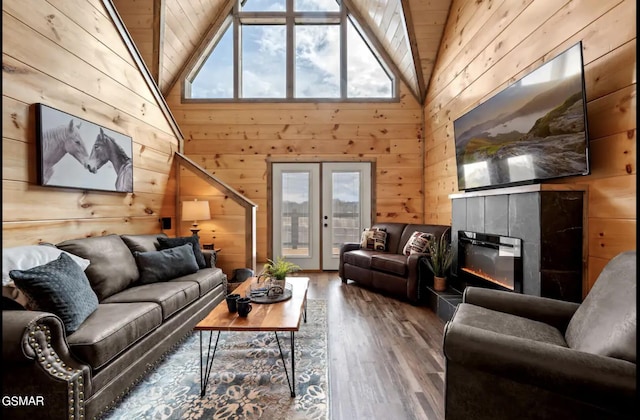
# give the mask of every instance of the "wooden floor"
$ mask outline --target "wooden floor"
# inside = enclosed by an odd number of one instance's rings
[[[442,352],[442,335],[444,324],[431,310],[423,306],[417,306],[365,289],[356,283],[342,284],[336,272],[303,274],[311,279],[308,298],[327,300],[329,330],[328,335],[329,358],[330,410],[332,420],[421,419],[435,420],[444,418],[443,398],[444,358]]]

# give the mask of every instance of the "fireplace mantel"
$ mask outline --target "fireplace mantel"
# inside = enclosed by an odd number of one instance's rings
[[[588,191],[588,184],[531,184],[529,185],[517,186],[484,190],[465,192],[461,192],[449,195],[448,198],[451,199],[475,197],[481,197],[499,195],[504,195],[536,192],[545,191]]]

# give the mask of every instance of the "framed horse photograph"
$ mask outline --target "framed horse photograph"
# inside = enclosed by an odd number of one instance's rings
[[[38,166],[38,183],[43,186],[76,188],[81,189],[132,193],[133,189],[132,138],[65,112],[53,108],[39,102],[36,106],[36,146]]]

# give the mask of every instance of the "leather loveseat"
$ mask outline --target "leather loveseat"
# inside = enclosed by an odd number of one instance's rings
[[[339,274],[342,281],[353,280],[367,287],[416,303],[422,299],[426,287],[433,284],[433,275],[422,261],[428,253],[414,253],[408,256],[403,253],[403,249],[414,232],[424,232],[439,237],[445,232],[449,238],[450,226],[444,225],[410,224],[390,222],[373,224],[372,228],[386,230],[386,245],[385,250],[377,250],[363,249],[360,243],[344,243],[340,251]]]
[[[157,251],[159,235],[112,235],[71,240],[58,244],[57,248],[91,261],[85,273],[98,298],[97,309],[72,333],[67,336],[62,319],[51,313],[28,310],[8,310],[3,296],[3,396],[34,397],[33,404],[19,405],[3,404],[3,418],[20,419],[71,419],[94,418],[119,399],[160,360],[163,355],[190,333],[195,325],[223,300],[226,293],[226,277],[220,268],[215,267],[215,252],[203,251],[205,269],[198,267],[196,272],[167,281],[141,284],[137,261],[132,251]]]

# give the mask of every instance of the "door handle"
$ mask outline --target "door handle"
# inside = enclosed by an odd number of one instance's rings
[[[324,227],[328,227],[328,224],[326,223],[325,222]]]

